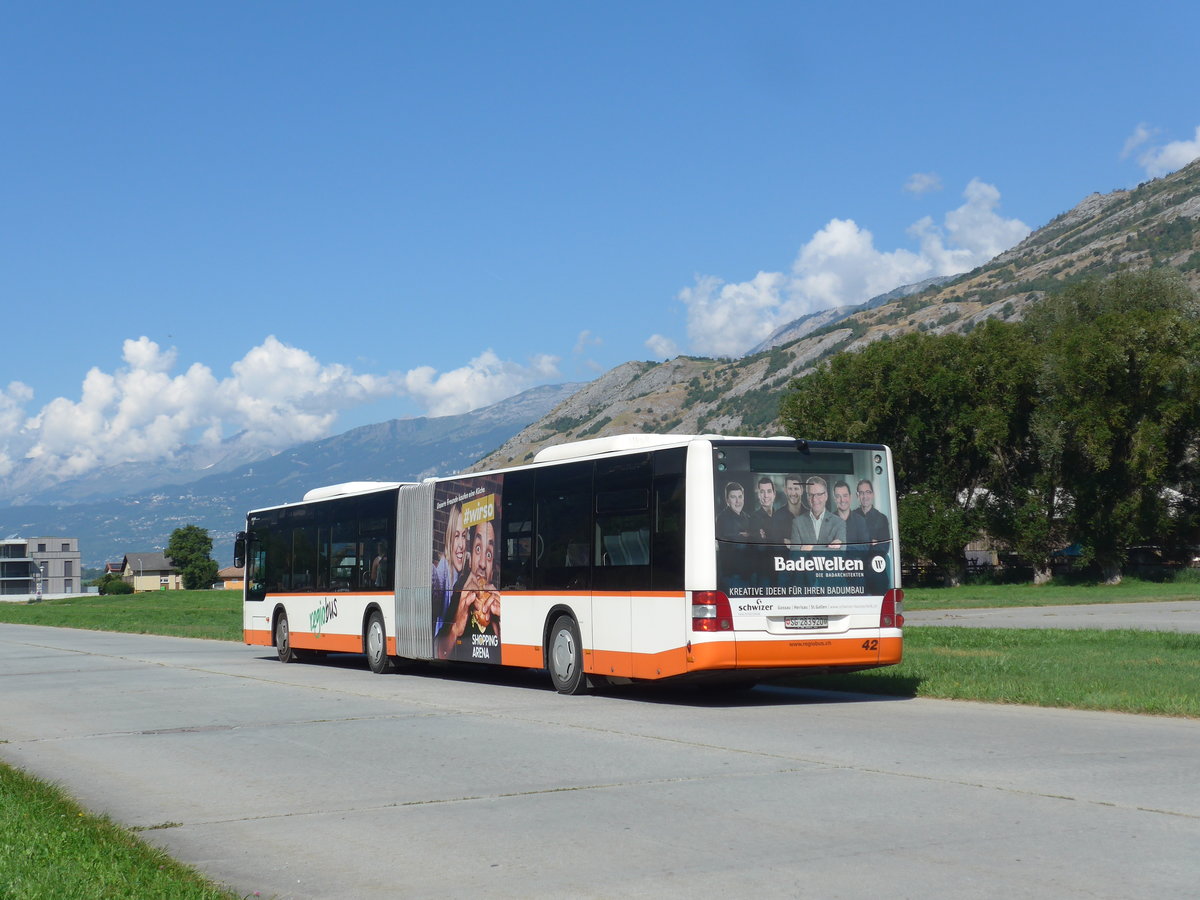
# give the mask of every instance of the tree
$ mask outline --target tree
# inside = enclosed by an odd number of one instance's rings
[[[840,354],[822,369],[794,382],[780,409],[784,426],[795,436],[886,443],[894,449],[902,545],[907,554],[936,563],[955,584],[965,570],[964,547],[981,532],[986,497],[999,471],[1016,466],[1013,450],[1031,405],[1035,371],[1026,341],[1016,325],[992,321],[966,335],[934,336],[918,333],[878,341],[857,352]]]
[[[212,540],[206,529],[193,525],[186,525],[172,532],[165,554],[182,576],[184,588],[192,590],[210,587],[216,579],[219,565],[211,558]]]
[[[1129,547],[1169,531],[1173,512],[1168,493],[1191,481],[1200,424],[1200,303],[1176,272],[1152,270],[1079,283],[1032,309],[1026,319],[1026,328],[1041,354],[1037,408],[1030,427],[1044,477],[1042,490],[1057,490],[1066,498],[1059,511],[1068,532],[1082,545],[1084,560],[1096,562],[1105,581],[1117,581]]]

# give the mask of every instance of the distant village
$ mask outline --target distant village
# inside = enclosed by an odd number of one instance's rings
[[[69,537],[44,537],[22,538],[13,536],[0,541],[0,601],[16,602],[63,598],[98,593],[98,588],[89,584],[84,572],[78,538]],[[184,589],[182,575],[161,550],[126,553],[121,560],[106,563],[100,575],[118,578],[136,592]],[[241,589],[243,585],[243,568],[230,566],[219,571],[213,589]]]

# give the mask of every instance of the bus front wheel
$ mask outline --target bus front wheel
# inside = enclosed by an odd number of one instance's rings
[[[372,672],[376,674],[386,673],[391,667],[391,660],[387,654],[386,635],[382,614],[375,610],[370,616],[366,629],[365,638],[365,645],[368,664]]]
[[[302,660],[301,652],[292,647],[290,640],[290,630],[286,612],[280,612],[275,624],[275,643],[279,661],[285,663],[292,663]]]
[[[554,623],[550,632],[547,657],[548,668],[554,688],[560,693],[573,695],[584,693],[587,688],[587,681],[583,669],[583,656],[578,626],[574,619],[568,615],[562,615]]]

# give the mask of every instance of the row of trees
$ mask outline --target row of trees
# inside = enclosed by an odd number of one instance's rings
[[[793,382],[780,407],[789,434],[890,444],[895,454],[902,545],[907,555],[937,564],[956,578],[964,570],[964,545],[985,533],[1004,542],[1034,566],[1036,580],[1047,579],[1053,554],[1069,544],[1079,544],[1084,562],[1096,564],[1106,581],[1117,581],[1131,545],[1194,543],[1200,506],[1200,301],[1175,272],[1155,270],[1077,284],[1035,305],[1020,324],[990,320],[964,335],[909,334],[834,357],[826,367]]]

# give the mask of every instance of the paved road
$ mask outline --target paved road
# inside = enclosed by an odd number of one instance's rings
[[[1076,628],[1153,630],[1198,633],[1200,629],[1200,600],[1177,600],[1160,602],[1096,604],[993,609],[943,610],[914,610],[905,612],[906,625],[940,625],[974,627],[1031,628]]]
[[[285,897],[693,897],[698,894],[766,897],[871,898],[1140,898],[1194,896],[1200,879],[1200,721],[922,700],[896,700],[768,688],[719,697],[688,692],[632,691],[603,696],[563,697],[547,690],[542,674],[437,667],[420,674],[373,676],[351,657],[321,665],[280,665],[258,648],[215,642],[0,624],[0,758],[61,784],[86,805],[131,826],[168,826],[143,835],[241,893]]]

